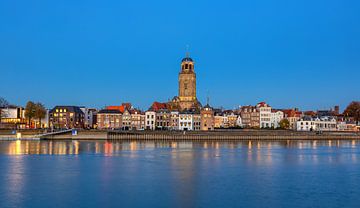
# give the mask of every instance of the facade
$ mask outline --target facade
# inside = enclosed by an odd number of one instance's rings
[[[204,131],[214,130],[215,126],[215,121],[214,112],[211,106],[207,104],[207,105],[202,108],[200,113],[201,117],[201,130]]]
[[[85,128],[92,128],[90,129],[94,128],[95,125],[97,121],[96,117],[97,113],[97,110],[93,108],[80,107],[81,110],[83,111],[85,118],[84,122]]]
[[[1,107],[0,110],[1,111],[0,116],[0,127],[3,128],[19,128],[23,129],[26,128],[26,124],[27,122],[25,118],[25,112],[24,108],[16,106],[9,106],[5,107]]]
[[[131,125],[130,129],[133,130],[143,130],[144,128],[144,124],[145,120],[142,119],[142,112],[139,110],[133,109],[129,111],[131,115]]]
[[[165,109],[164,109],[156,112],[156,129],[162,130],[166,130],[170,129],[171,115],[170,111]]]
[[[302,112],[301,112],[296,109],[285,109],[281,111],[284,113],[284,118],[286,118],[289,122],[289,129],[295,130],[296,129],[296,125],[297,121],[298,121],[303,117]]]
[[[311,117],[307,116],[298,121],[297,122],[297,131],[337,131],[337,120],[333,117],[327,117],[329,116],[321,117]]]
[[[240,114],[242,121],[242,126],[245,128],[259,128],[260,124],[260,114],[257,108],[253,106],[242,106],[240,109]]]
[[[235,112],[231,110],[227,110],[229,111],[225,111],[224,114],[227,118],[228,124],[228,128],[232,128],[237,127],[237,121],[239,116],[235,114]]]
[[[131,130],[132,128],[132,117],[130,111],[131,110],[129,110],[125,108],[125,109],[122,115],[122,129],[125,130]]]
[[[155,130],[156,128],[156,112],[154,111],[146,111],[145,114],[145,129],[148,130]]]
[[[179,130],[184,131],[192,131],[196,129],[194,128],[199,128],[200,131],[200,124],[197,123],[198,122],[200,123],[201,121],[201,116],[199,115],[195,115],[194,112],[186,111],[184,111],[179,113]],[[196,125],[195,123],[196,122]]]
[[[97,128],[100,129],[121,129],[122,127],[122,115],[120,111],[118,110],[112,110],[102,109],[104,110],[100,110],[97,114]]]
[[[214,116],[214,128],[226,128],[230,127],[228,125],[228,117],[222,114],[218,114]]]
[[[260,128],[270,128],[271,126],[271,106],[264,102],[261,102],[256,105],[256,106],[259,112],[260,116]]]
[[[77,106],[57,106],[50,110],[49,117],[49,127],[52,128],[62,128],[60,129],[67,128],[65,129],[72,128],[84,128],[85,122],[84,124],[85,118],[83,111]]]
[[[275,110],[272,110],[270,119],[271,127],[272,128],[280,128],[280,122],[284,117],[284,113],[282,111],[278,110],[279,111]]]
[[[179,130],[179,112],[177,111],[171,111],[170,113],[171,117],[170,124],[170,130]]]
[[[201,129],[201,115],[199,114],[193,114],[193,130],[196,131],[200,131]]]

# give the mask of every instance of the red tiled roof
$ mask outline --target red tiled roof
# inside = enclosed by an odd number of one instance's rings
[[[269,105],[265,102],[259,102],[257,105],[257,107],[270,107],[270,105]]]
[[[125,109],[131,109],[131,105],[132,107],[131,103],[122,103],[122,105],[118,106],[107,106],[106,109],[109,110],[118,110],[122,113],[124,113]]]
[[[169,109],[167,108],[169,107],[167,103],[154,102],[150,108],[151,110],[156,111]]]

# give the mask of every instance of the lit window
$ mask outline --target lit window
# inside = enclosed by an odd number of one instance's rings
[[[58,108],[57,110],[56,108],[56,112],[59,112]]]
[[[67,109],[64,109],[64,112],[67,112]]]

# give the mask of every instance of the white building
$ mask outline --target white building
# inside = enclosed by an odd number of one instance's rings
[[[270,115],[270,124],[272,128],[279,128],[280,126],[280,122],[284,117],[284,113],[281,111],[275,111],[273,109]]]
[[[145,129],[150,130],[155,130],[156,126],[156,112],[154,111],[146,111],[145,114]]]
[[[183,131],[187,131],[200,130],[201,126],[201,116],[200,114],[196,114],[192,112],[182,112],[180,113],[179,114],[179,130]]]
[[[305,117],[298,121],[297,122],[296,127],[297,131],[337,131],[337,121],[334,117],[330,117],[327,116],[323,117]]]
[[[271,126],[271,106],[264,102],[261,102],[256,105],[256,106],[259,112],[260,116],[260,128],[270,128]]]

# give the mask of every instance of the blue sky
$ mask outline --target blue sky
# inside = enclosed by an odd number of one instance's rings
[[[99,107],[118,104],[122,102],[131,102],[136,106],[145,109],[154,101],[166,101],[177,94],[177,78],[180,67],[180,62],[186,51],[186,45],[190,45],[190,54],[196,62],[195,68],[198,78],[198,94],[200,101],[205,102],[208,94],[212,105],[233,108],[239,105],[255,104],[260,101],[266,101],[276,108],[298,107],[302,109],[328,108],[339,103],[343,109],[351,100],[360,100],[360,86],[359,82],[360,68],[360,2],[355,0],[308,0],[290,1],[286,0],[210,1],[146,1],[134,0],[117,1],[67,0],[59,1],[37,0],[32,1],[20,0],[2,0],[0,4],[0,94],[11,102],[23,106],[28,100],[41,101],[48,107],[60,104]]]

